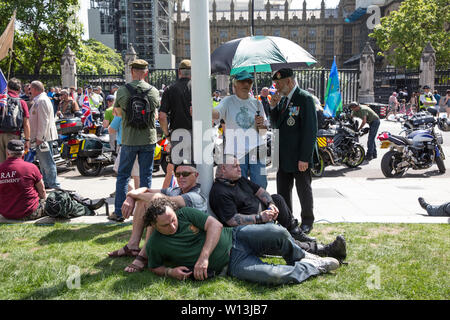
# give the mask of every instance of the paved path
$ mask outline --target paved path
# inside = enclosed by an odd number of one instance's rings
[[[417,198],[422,195],[430,204],[440,204],[450,200],[450,132],[444,132],[444,151],[447,156],[445,163],[448,170],[444,175],[440,175],[436,165],[427,170],[409,171],[400,179],[387,179],[381,174],[380,164],[382,156],[386,150],[379,150],[378,158],[356,169],[349,169],[345,167],[327,167],[323,178],[313,178],[314,210],[317,223],[356,222],[401,223],[450,223],[450,217],[431,217],[419,206]],[[77,170],[64,171],[59,174],[59,180],[63,188],[75,190],[83,196],[95,199],[106,197],[115,190],[115,179],[111,166],[104,171],[103,176],[91,178],[80,176]],[[95,216],[72,219],[69,223],[113,223],[106,219],[106,208],[100,208]],[[394,133],[398,133],[400,129],[399,124],[383,120],[380,131],[389,130]],[[153,188],[161,188],[164,179],[163,172],[161,171],[153,176]],[[271,193],[276,193],[275,175],[270,173],[267,191]],[[296,194],[294,198],[294,214],[299,220],[300,216],[300,206]],[[108,198],[110,213],[114,210],[114,199]],[[44,218],[38,223],[52,223],[48,218]],[[360,141],[366,146],[366,140]],[[130,223],[131,219],[125,222]]]

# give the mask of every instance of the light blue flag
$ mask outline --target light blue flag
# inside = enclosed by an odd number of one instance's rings
[[[335,59],[334,59],[331,71],[329,77],[326,91],[325,96],[325,100],[324,115],[330,117],[335,117],[336,112],[341,112],[343,107],[342,103],[342,99],[341,95],[340,90],[339,80],[337,67]]]

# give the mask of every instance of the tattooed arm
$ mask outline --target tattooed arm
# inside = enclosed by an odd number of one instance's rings
[[[255,195],[257,196],[259,200],[261,200],[264,205],[269,206],[270,204],[274,204],[274,202],[271,196],[265,189],[261,188],[259,188]]]
[[[232,218],[227,221],[226,222],[228,226],[232,227],[241,225],[256,224],[262,224],[276,219],[277,213],[271,210],[266,210],[258,214],[252,215],[248,215],[236,213]]]

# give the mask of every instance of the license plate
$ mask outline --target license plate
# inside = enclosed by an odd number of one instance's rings
[[[78,153],[79,151],[79,145],[74,145],[70,147],[70,154]]]
[[[390,146],[391,142],[389,141],[382,141],[381,146],[382,149],[387,148]]]

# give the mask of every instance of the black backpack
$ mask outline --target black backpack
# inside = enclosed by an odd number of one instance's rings
[[[133,88],[129,83],[124,86],[127,88],[131,95],[128,103],[126,111],[127,117],[127,123],[130,127],[138,129],[144,129],[150,127],[150,118],[151,112],[150,103],[147,96],[152,87],[142,92],[139,91]]]
[[[94,211],[90,209],[84,204],[80,202],[78,195],[68,191],[61,189],[50,192],[46,200],[45,209],[44,209],[47,215],[54,218],[63,218],[68,219],[81,216],[88,215],[95,215]]]
[[[12,132],[21,131],[23,124],[24,113],[20,102],[20,98],[13,98],[8,95],[7,98],[7,105],[0,108],[0,130],[6,132]]]

